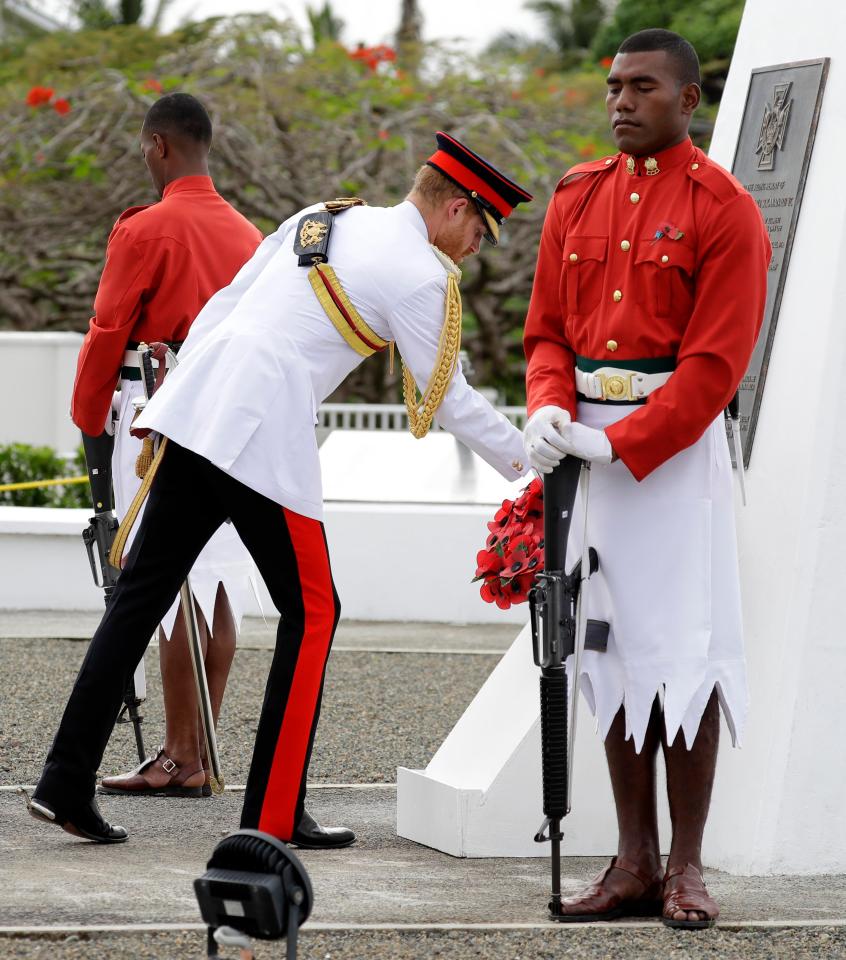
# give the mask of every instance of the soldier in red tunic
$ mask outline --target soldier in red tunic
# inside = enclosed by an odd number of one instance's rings
[[[95,300],[95,313],[80,352],[72,400],[72,418],[85,434],[99,435],[112,419],[113,390],[120,385],[113,466],[116,511],[121,519],[141,482],[135,474],[135,461],[142,443],[129,435],[133,397],[142,395],[136,348],[139,342],[168,341],[175,346],[185,339],[196,315],[215,292],[228,285],[262,240],[261,232],[218,194],[208,174],[208,155],[213,131],[204,106],[189,94],[173,94],[160,98],[149,110],[142,128],[141,149],[160,202],[131,208],[122,213],[109,236],[106,261]],[[166,722],[164,747],[130,775],[104,778],[104,790],[124,794],[210,795],[201,757],[196,696],[183,619],[176,599],[162,621],[160,652]],[[232,527],[222,528],[195,565],[191,581],[203,630],[208,638],[206,666],[215,716],[219,710],[234,652],[237,624],[250,591],[251,560]]]
[[[534,468],[546,473],[567,453],[593,462],[588,534],[600,557],[604,597],[589,599],[589,614],[612,623],[608,651],[584,653],[583,688],[604,737],[619,825],[618,857],[582,893],[564,902],[565,920],[589,921],[629,914],[659,914],[672,926],[710,926],[719,912],[702,881],[701,845],[716,765],[720,702],[735,744],[740,739],[747,704],[729,455],[721,415],[745,373],[762,322],[770,246],[757,206],[739,183],[691,143],[687,128],[701,96],[696,52],[682,37],[664,30],[647,30],[623,41],[607,77],[607,110],[619,154],[572,168],[559,184],[547,211],[525,335],[529,421],[525,433],[527,453]],[[659,746],[664,752],[673,835],[666,873],[661,870],[655,794],[655,765]]]

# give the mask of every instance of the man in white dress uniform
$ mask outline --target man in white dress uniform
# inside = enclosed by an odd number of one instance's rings
[[[770,246],[758,207],[739,183],[690,142],[687,128],[700,97],[698,59],[689,42],[665,30],[647,30],[624,40],[607,76],[607,108],[619,154],[572,168],[562,179],[548,208],[525,333],[529,419],[525,433],[528,459],[542,473],[570,453],[593,462],[587,533],[600,558],[600,573],[591,580],[587,615],[611,623],[607,652],[586,651],[582,663],[582,687],[604,737],[620,832],[618,855],[582,894],[564,901],[564,919],[579,922],[630,915],[661,915],[668,926],[710,926],[719,912],[702,882],[701,846],[716,765],[720,703],[735,744],[740,738],[748,708],[734,527],[731,467],[722,414],[746,371],[762,320]],[[664,752],[673,835],[666,871],[661,870],[656,805],[655,766],[659,746]]]
[[[336,201],[298,213],[267,238],[229,286],[217,293],[199,314],[180,353],[180,361],[136,423],[163,436],[145,513],[111,604],[89,647],[29,809],[37,817],[98,842],[122,842],[128,833],[102,819],[93,798],[96,773],[128,679],[141,656],[146,640],[205,541],[229,517],[255,561],[282,616],[247,784],[241,823],[306,847],[338,847],[354,842],[352,830],[320,827],[304,809],[307,770],[318,715],[326,663],[340,608],[332,580],[322,521],[321,483],[315,429],[317,407],[367,355],[396,346],[405,364],[404,385],[412,432],[422,437],[434,418],[512,481],[527,472],[521,434],[466,382],[457,360],[461,317],[457,262],[477,251],[483,237],[495,243],[503,220],[530,195],[454,138],[438,133],[438,149],[418,173],[408,200],[392,208],[372,208],[355,201]]]

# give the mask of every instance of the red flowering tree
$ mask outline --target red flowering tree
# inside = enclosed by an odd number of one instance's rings
[[[445,47],[423,47],[425,70],[411,71],[403,47],[369,46],[356,58],[332,38],[314,45],[291,25],[260,16],[197,23],[166,36],[133,26],[46,36],[18,50],[0,50],[0,185],[0,325],[20,329],[86,329],[111,225],[124,207],[156,200],[138,150],[138,133],[145,112],[160,93],[182,90],[198,95],[208,106],[216,128],[210,166],[218,189],[266,233],[308,202],[340,195],[361,195],[373,204],[395,204],[405,196],[419,164],[434,147],[434,130],[448,129],[499,164],[538,198],[508,219],[506,242],[467,261],[462,282],[465,317],[463,339],[481,383],[498,387],[506,402],[523,402],[524,363],[520,335],[534,271],[537,244],[547,200],[563,172],[589,152],[612,151],[603,109],[604,75],[595,63],[578,74],[536,73],[536,61],[487,56],[476,60]],[[399,376],[379,357],[362,364],[333,399],[377,402],[399,400]]]

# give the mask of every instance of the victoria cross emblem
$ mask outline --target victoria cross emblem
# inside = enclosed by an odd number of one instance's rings
[[[772,101],[766,104],[757,146],[755,153],[760,155],[758,163],[758,169],[764,171],[774,170],[776,149],[783,149],[791,106],[793,101],[789,96],[792,80],[775,84],[773,91]]]
[[[317,245],[322,241],[327,232],[327,225],[317,220],[306,220],[302,225],[300,232],[300,245],[305,248]]]

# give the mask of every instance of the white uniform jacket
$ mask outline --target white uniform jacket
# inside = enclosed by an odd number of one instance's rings
[[[315,426],[318,407],[363,359],[344,340],[326,315],[293,251],[294,231],[304,210],[287,220],[263,243],[230,284],[211,298],[196,319],[180,352],[180,362],[148,405],[136,425],[153,429],[205,458],[252,489],[304,516],[322,520],[322,494]],[[376,333],[395,344],[422,390],[435,364],[444,317],[447,271],[430,245],[425,222],[415,205],[407,201],[391,208],[355,207],[335,217],[328,259],[355,308]],[[526,473],[521,433],[468,384],[458,368],[435,419],[511,481]]]

